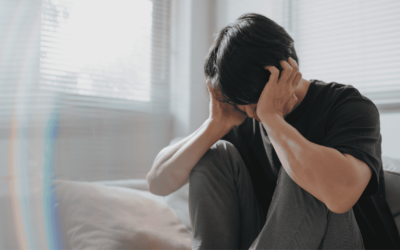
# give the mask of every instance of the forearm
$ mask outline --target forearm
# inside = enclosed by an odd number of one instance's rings
[[[198,130],[178,143],[163,149],[157,157],[150,172],[147,175],[147,180],[150,191],[155,194],[165,196],[175,191],[187,182],[191,171],[195,165],[211,146],[225,135],[227,130],[214,123],[210,120],[206,120]]]
[[[326,147],[310,142],[305,138],[294,128],[285,121],[282,117],[276,116],[271,116],[264,119],[263,124],[267,132],[281,162],[284,168],[291,178],[302,188],[324,203],[331,211],[344,212],[348,208],[349,210],[358,198],[354,196],[361,195],[362,190],[353,191],[361,186],[357,183],[364,183],[363,169],[357,168],[357,165],[353,164],[342,154],[338,151],[332,148]]]
[[[175,143],[164,148],[160,151],[156,157],[153,162],[153,168],[160,165],[169,159],[185,144],[197,134],[206,124],[207,123],[203,123],[197,130],[188,136]]]

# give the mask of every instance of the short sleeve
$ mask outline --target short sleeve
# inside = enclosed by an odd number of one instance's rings
[[[372,174],[371,179],[363,193],[363,196],[370,196],[375,194],[379,188],[379,173],[382,166],[381,153],[381,144],[382,140],[380,132],[380,119],[378,110],[372,101],[364,97],[350,99],[336,106],[330,113],[327,118],[326,129],[326,137],[323,145],[329,147],[337,149],[339,152],[348,154],[366,163],[371,170]]]

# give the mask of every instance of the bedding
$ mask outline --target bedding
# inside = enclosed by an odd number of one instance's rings
[[[61,227],[63,234],[65,249],[169,249],[191,249],[191,237],[187,229],[174,212],[167,204],[164,197],[154,195],[147,191],[131,189],[122,187],[114,187],[96,183],[65,181],[56,181],[54,185],[59,209]]]
[[[192,234],[192,229],[190,220],[189,209],[189,203],[188,199],[189,195],[189,183],[188,183],[184,185],[180,188],[180,189],[171,194],[167,196],[165,196],[165,200],[169,207],[173,209],[182,223],[185,225],[189,232],[191,236]]]

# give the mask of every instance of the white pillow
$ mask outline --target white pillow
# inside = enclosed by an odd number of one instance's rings
[[[64,236],[64,241],[67,249],[103,249],[107,250],[116,249],[191,249],[191,237],[186,228],[179,220],[175,213],[167,206],[163,197],[156,196],[148,192],[120,187],[109,187],[101,184],[69,181],[55,181],[55,187],[60,215],[61,226]]]

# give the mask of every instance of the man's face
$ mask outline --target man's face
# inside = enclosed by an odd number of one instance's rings
[[[235,107],[241,111],[247,114],[249,116],[247,117],[253,118],[260,122],[261,122],[256,112],[257,104],[250,104],[246,105],[236,105]]]

